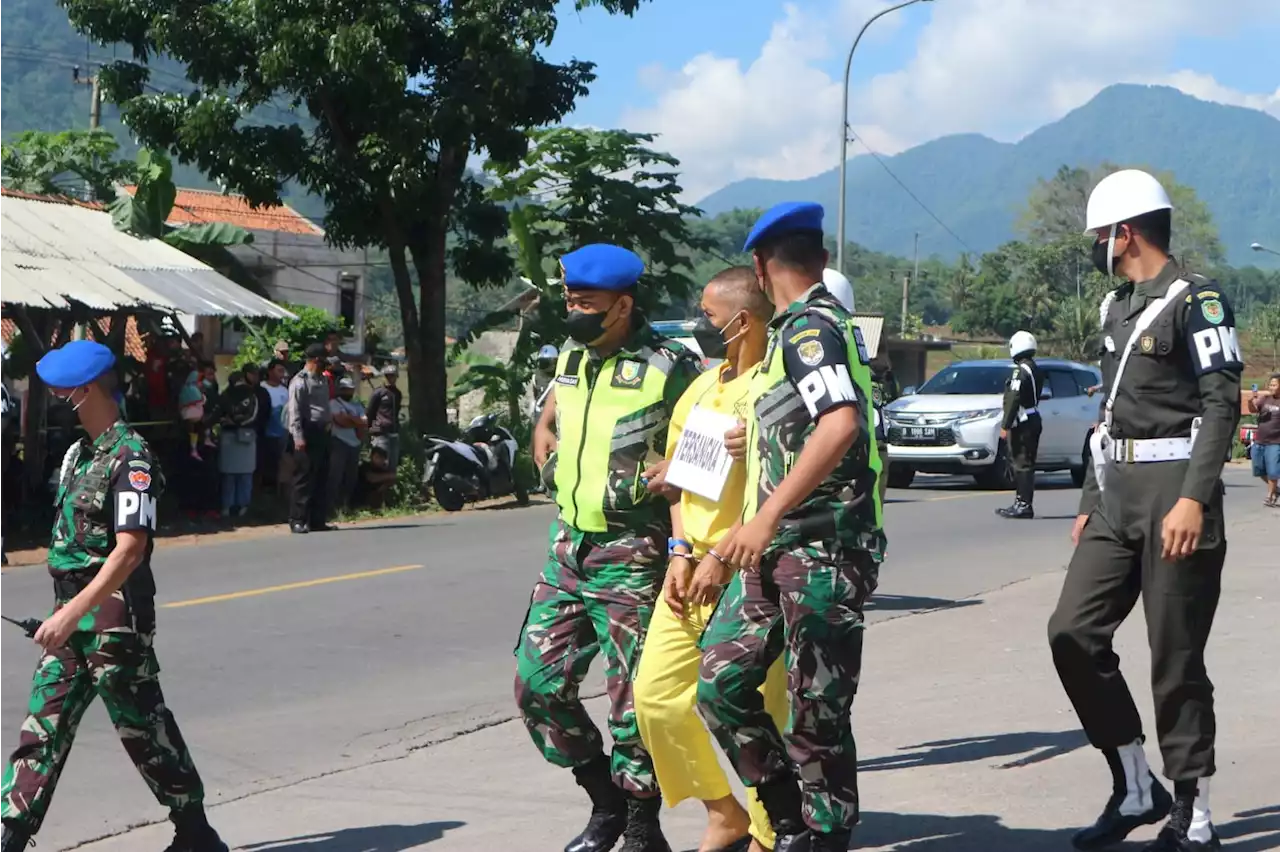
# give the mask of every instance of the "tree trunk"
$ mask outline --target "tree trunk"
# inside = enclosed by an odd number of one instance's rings
[[[445,337],[446,282],[446,249],[450,215],[465,166],[468,145],[441,145],[437,159],[434,202],[409,230],[411,235],[407,248],[417,275],[420,295],[419,342],[421,367],[420,378],[411,377],[411,412],[431,433],[447,430],[447,361]]]
[[[410,252],[418,278],[421,306],[419,321],[419,356],[421,368],[413,367],[411,402],[411,414],[418,418],[428,432],[439,434],[447,430],[447,364],[445,334],[446,291],[444,246],[445,230],[441,221],[428,246],[411,248]]]
[[[426,415],[425,402],[428,398],[428,391],[424,383],[428,370],[423,360],[422,341],[420,331],[419,312],[414,292],[412,277],[406,259],[406,252],[403,244],[396,241],[389,245],[388,254],[401,315],[401,322],[408,370],[410,422],[416,430],[432,432],[437,430],[432,428]]]

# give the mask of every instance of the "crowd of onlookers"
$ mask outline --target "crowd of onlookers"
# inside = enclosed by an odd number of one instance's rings
[[[257,506],[270,516],[280,506],[305,506],[305,529],[323,529],[340,510],[383,507],[393,486],[398,455],[398,431],[402,398],[394,364],[381,370],[381,383],[371,391],[368,410],[356,396],[357,382],[373,385],[376,379],[361,366],[345,365],[338,348],[341,338],[332,333],[324,341],[310,344],[301,361],[292,361],[287,342],[278,341],[269,362],[234,369],[220,386],[216,367],[199,351],[204,342],[195,334],[185,347],[169,336],[149,342],[145,366],[148,416],[157,422],[176,417],[185,433],[180,448],[169,447],[170,489],[175,491],[180,509],[190,518],[241,519]],[[303,402],[295,391],[304,387],[315,392]]]

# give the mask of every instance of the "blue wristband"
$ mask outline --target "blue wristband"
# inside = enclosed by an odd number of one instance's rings
[[[691,543],[683,539],[668,538],[668,556],[680,555],[691,556],[693,548]],[[676,546],[682,546],[689,552],[677,555]]]

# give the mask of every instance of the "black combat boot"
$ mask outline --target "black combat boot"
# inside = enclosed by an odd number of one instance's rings
[[[1216,830],[1209,821],[1207,778],[1199,781],[1180,781],[1175,783],[1175,793],[1168,821],[1162,829],[1155,840],[1143,848],[1143,852],[1208,852],[1221,849],[1221,842]],[[1203,825],[1193,827],[1198,807],[1202,812]],[[1204,785],[1200,791],[1202,798],[1197,800],[1198,785]]]
[[[1014,503],[1008,507],[996,509],[996,514],[1009,519],[1034,519],[1034,511],[1031,505],[1019,499],[1015,499]]]
[[[1157,823],[1169,814],[1172,803],[1171,796],[1150,771],[1141,755],[1142,746],[1140,742],[1118,749],[1102,749],[1113,776],[1113,792],[1095,824],[1076,833],[1071,841],[1077,850],[1098,850],[1121,842],[1138,827]]]
[[[175,836],[173,841],[164,852],[229,852],[228,847],[220,838],[215,830],[209,825],[202,805],[196,805],[170,812],[170,820],[175,824]]]
[[[624,840],[621,852],[671,852],[671,848],[662,833],[659,816],[662,801],[660,796],[637,798],[633,796],[627,800],[627,821],[623,836]]]
[[[811,852],[813,837],[803,820],[801,793],[794,777],[789,775],[782,779],[756,786],[757,796],[765,808],[775,835],[774,852]]]
[[[21,852],[27,848],[31,841],[31,833],[25,829],[12,823],[6,822],[3,827],[3,837],[0,843],[0,852]]]
[[[628,812],[627,797],[613,782],[608,758],[602,755],[585,765],[573,769],[576,783],[585,789],[593,804],[592,813],[586,828],[565,847],[565,852],[606,852],[614,847],[628,824]]]

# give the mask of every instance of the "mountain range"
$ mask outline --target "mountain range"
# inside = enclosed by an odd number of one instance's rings
[[[1254,240],[1280,250],[1280,121],[1264,112],[1201,101],[1168,87],[1117,85],[1104,90],[1088,103],[1012,144],[973,134],[941,137],[880,161],[866,154],[851,159],[848,170],[848,237],[873,250],[910,257],[915,233],[919,231],[921,255],[952,259],[963,251],[985,252],[1016,236],[1015,220],[1035,180],[1052,176],[1061,165],[1090,167],[1106,161],[1171,171],[1180,181],[1193,187],[1212,211],[1231,262],[1280,268],[1280,257],[1248,250]],[[83,81],[99,63],[124,55],[123,49],[91,45],[69,25],[65,12],[52,0],[2,0],[4,32],[0,81],[0,113],[5,139],[27,129],[58,130],[88,126],[89,87],[72,82],[72,67],[79,64]],[[806,199],[822,202],[834,227],[838,173],[834,169],[801,181],[742,180],[716,191],[697,204],[710,216],[733,209],[765,207],[782,200]],[[153,64],[153,83],[180,92],[187,87],[181,65],[158,58]],[[131,157],[135,148],[113,107],[104,103],[101,123],[122,141],[122,155]],[[296,190],[287,193],[288,200],[306,216],[319,220],[324,216],[323,201]],[[182,186],[213,188],[196,170],[175,164],[175,180]],[[961,239],[951,236],[888,174],[885,166]],[[263,118],[278,122],[278,113]]]
[[[965,251],[986,252],[1018,236],[1014,224],[1036,180],[1051,178],[1061,165],[1091,167],[1108,162],[1172,172],[1179,182],[1193,187],[1212,213],[1231,264],[1280,267],[1280,257],[1249,250],[1255,240],[1280,250],[1280,120],[1260,111],[1203,101],[1168,87],[1123,84],[1108,87],[1084,105],[1014,143],[1002,143],[978,134],[947,135],[890,157],[857,156],[849,161],[847,171],[847,237],[869,249],[911,257],[915,232],[920,232],[920,255],[950,259]],[[784,200],[814,200],[827,207],[829,226],[834,229],[839,170],[834,169],[804,180],[747,179],[730,184],[696,203],[709,216],[737,208],[763,208]],[[956,235],[948,234],[893,177],[895,176]]]

